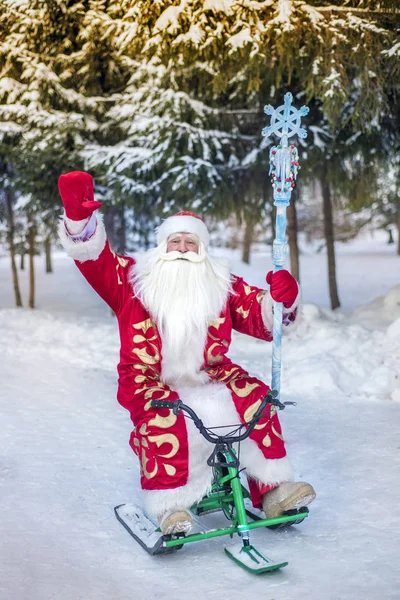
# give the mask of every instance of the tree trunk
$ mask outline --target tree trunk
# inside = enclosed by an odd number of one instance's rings
[[[48,234],[45,239],[44,245],[45,247],[45,255],[46,273],[52,273],[53,271],[52,265],[51,250],[51,234]]]
[[[29,266],[29,307],[33,309],[35,306],[35,275],[34,264],[35,242],[35,223],[32,217],[30,219],[29,217],[28,242]]]
[[[251,244],[252,246],[254,231],[254,222],[252,218],[247,215],[245,222],[245,229],[243,243],[242,261],[246,263],[246,264],[250,264]]]
[[[323,200],[324,230],[327,250],[328,270],[329,291],[332,311],[340,306],[338,294],[336,276],[335,249],[334,242],[334,231],[332,211],[332,202],[331,193],[327,176],[325,171],[321,178],[321,184]]]
[[[114,249],[117,247],[116,245],[115,220],[115,207],[108,207],[104,212],[104,223],[107,235],[107,238],[112,249]]]
[[[15,248],[14,235],[15,231],[13,207],[14,201],[14,195],[12,190],[9,187],[5,189],[5,194],[7,210],[7,220],[8,230],[7,234],[10,254],[13,283],[16,306],[21,308],[23,305],[20,291],[16,261]]]
[[[297,281],[300,281],[299,259],[298,236],[296,201],[296,193],[292,192],[291,201],[287,209],[287,227],[288,241],[290,252],[290,258],[291,274],[295,277]]]
[[[126,222],[125,207],[123,203],[120,208],[119,215],[120,213],[120,220],[119,243],[119,254],[124,255],[126,252]]]
[[[397,253],[400,257],[400,201],[398,201],[397,206],[396,222],[397,228],[397,235],[398,233],[397,240]]]
[[[25,252],[21,252],[20,257],[20,270],[24,270],[25,268]]]

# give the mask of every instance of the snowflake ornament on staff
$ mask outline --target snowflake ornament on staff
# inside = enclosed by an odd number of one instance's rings
[[[303,106],[298,110],[291,105],[293,98],[292,93],[286,93],[284,97],[284,104],[275,109],[270,105],[265,106],[264,111],[267,115],[271,115],[271,125],[262,129],[262,135],[268,137],[275,134],[280,140],[278,146],[273,146],[270,150],[270,172],[273,191],[274,204],[276,208],[276,236],[273,243],[273,268],[274,272],[283,268],[287,254],[286,231],[286,209],[289,205],[292,191],[295,185],[299,167],[298,152],[294,144],[289,145],[288,139],[297,134],[300,138],[307,138],[307,131],[301,127],[301,117],[307,115],[309,111],[309,107]],[[283,309],[283,304],[274,302],[273,344],[272,355],[272,389],[280,392],[281,356],[282,325]]]

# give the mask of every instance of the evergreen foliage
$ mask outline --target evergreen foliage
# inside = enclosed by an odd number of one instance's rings
[[[195,0],[4,0],[0,6],[0,152],[12,163],[15,191],[29,200],[25,206],[52,227],[60,210],[55,181],[60,173],[73,169],[89,168],[96,178],[97,192],[123,229],[126,218],[144,228],[145,239],[158,219],[183,207],[223,218],[233,214],[254,227],[270,213],[270,188],[266,173],[269,141],[259,137],[264,122],[263,104],[279,103],[289,88],[298,102],[311,104],[307,158],[302,165],[311,178],[329,156],[331,183],[342,205],[361,208],[378,200],[376,162],[371,152],[393,162],[391,147],[399,143],[399,132],[393,124],[399,111],[398,84],[400,73],[399,8],[394,0]],[[353,183],[360,172],[365,174],[358,186]]]

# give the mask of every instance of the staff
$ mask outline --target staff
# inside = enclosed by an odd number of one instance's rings
[[[286,209],[290,202],[292,190],[295,186],[299,166],[298,153],[294,144],[288,144],[288,139],[297,134],[301,138],[307,138],[306,130],[300,127],[301,117],[308,114],[310,108],[303,106],[298,110],[291,106],[293,97],[291,93],[286,93],[284,97],[284,104],[275,109],[270,105],[264,106],[264,111],[267,115],[271,115],[271,125],[262,129],[262,135],[267,137],[274,134],[280,139],[278,146],[273,146],[270,150],[270,173],[273,190],[274,204],[276,208],[276,236],[273,243],[273,271],[275,272],[283,268],[287,254],[286,231]],[[272,389],[280,393],[282,326],[283,304],[274,301],[273,343],[272,354]]]

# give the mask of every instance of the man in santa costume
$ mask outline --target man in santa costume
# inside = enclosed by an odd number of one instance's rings
[[[233,330],[267,341],[272,341],[273,300],[284,303],[283,328],[287,332],[294,328],[298,312],[299,288],[295,279],[285,269],[267,276],[269,292],[249,285],[241,278],[231,275],[226,264],[208,255],[209,234],[203,221],[197,215],[184,211],[166,219],[157,230],[157,247],[134,259],[117,255],[109,246],[99,208],[101,204],[94,199],[93,178],[85,172],[70,172],[59,177],[59,189],[66,213],[59,229],[61,242],[85,278],[115,313],[118,320],[121,342],[117,399],[130,413],[134,426],[129,442],[140,461],[144,508],[150,517],[158,521],[163,534],[189,532],[194,520],[188,508],[204,495],[211,486],[212,472],[205,462],[213,449],[194,427],[192,421],[167,409],[154,409],[151,404],[154,399],[181,400],[192,407],[208,427],[230,425],[250,420],[270,387],[227,358]],[[292,467],[287,457],[276,409],[270,405],[248,439],[241,444],[240,453],[241,465],[246,467],[253,504],[264,510],[267,517],[275,517],[290,509],[306,506],[316,497],[311,484],[293,481]]]

